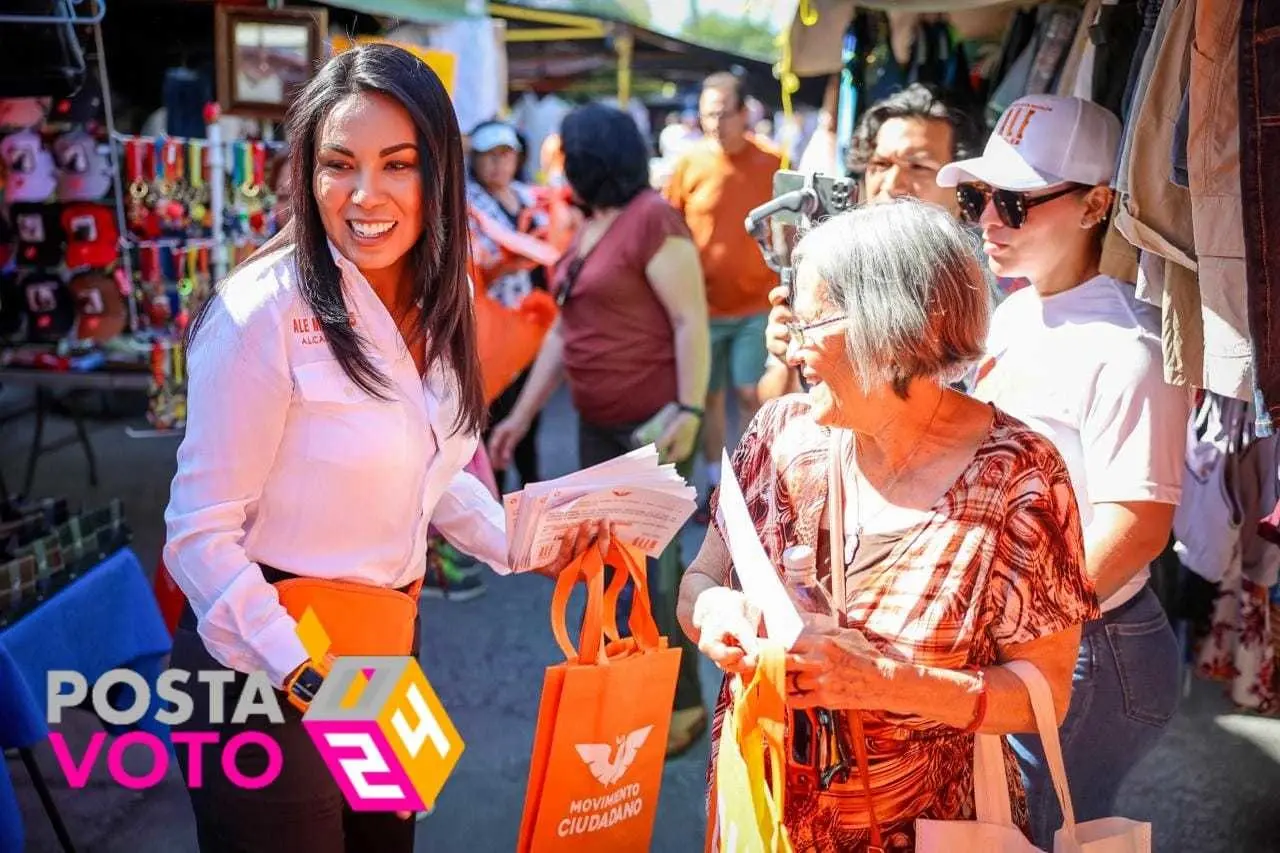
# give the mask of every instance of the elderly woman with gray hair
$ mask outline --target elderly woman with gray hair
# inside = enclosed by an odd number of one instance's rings
[[[948,387],[982,354],[990,315],[989,289],[960,225],[940,207],[901,199],[840,214],[804,235],[795,252],[797,280],[789,360],[808,379],[809,391],[773,400],[759,412],[733,454],[733,468],[765,550],[781,574],[783,550],[805,544],[818,554],[819,576],[837,604],[839,627],[811,624],[789,653],[785,823],[797,851],[912,851],[915,819],[973,819],[973,734],[1035,731],[1030,701],[1019,679],[1000,665],[1016,658],[1032,662],[1049,682],[1060,717],[1066,713],[1082,623],[1098,614],[1095,593],[1084,573],[1081,525],[1066,466],[1053,445],[1017,420]],[[700,554],[683,578],[679,615],[686,633],[728,675],[751,670],[759,619],[738,587],[717,514]],[[1014,757],[1005,752],[1016,817],[1026,830],[1027,816]],[[716,732],[730,700],[726,682],[716,711]],[[832,503],[844,506],[838,520],[827,516]],[[829,482],[841,498],[829,501]],[[845,533],[833,543],[832,527]]]

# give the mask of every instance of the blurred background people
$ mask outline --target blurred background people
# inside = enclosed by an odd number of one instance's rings
[[[969,156],[978,148],[980,137],[977,123],[932,89],[920,84],[913,84],[870,107],[859,122],[851,144],[849,173],[862,176],[860,198],[867,203],[879,203],[899,198],[915,198],[940,206],[956,217],[960,214],[953,190],[937,186],[937,171],[948,162]],[[779,289],[770,295],[775,307],[768,330],[770,359],[757,389],[762,401],[799,389],[798,377],[785,365],[785,325],[791,315],[785,305],[785,292]],[[1001,299],[994,276],[988,271],[976,228],[969,227],[971,243],[994,301]],[[826,156],[826,152],[816,152],[813,157]],[[815,140],[823,130],[820,124]]]
[[[668,116],[666,125],[660,133],[658,142],[660,156],[665,159],[675,159],[684,155],[693,144],[703,139],[703,134],[698,124],[698,115],[697,110],[689,109],[678,113],[672,112]]]
[[[706,394],[709,346],[705,290],[697,250],[680,215],[649,186],[648,153],[636,125],[626,113],[600,104],[577,109],[562,122],[561,139],[567,180],[586,217],[576,241],[555,270],[551,286],[562,309],[510,414],[493,428],[488,444],[495,467],[507,466],[520,442],[530,435],[534,419],[566,377],[579,418],[579,460],[582,467],[596,465],[636,448],[635,431],[648,426],[665,461],[672,462],[686,479],[690,478]],[[701,700],[696,651],[675,623],[675,595],[683,569],[678,536],[657,560],[649,560],[649,588],[652,610],[661,632],[684,649],[667,749],[670,756],[686,751],[706,729],[708,716]],[[623,601],[618,624],[623,625],[631,602]]]
[[[753,238],[743,229],[748,212],[772,198],[773,176],[782,163],[774,148],[748,131],[752,124],[742,80],[729,73],[717,73],[705,79],[699,102],[699,115],[706,138],[677,161],[664,193],[670,204],[683,215],[698,249],[706,284],[706,301],[710,318],[711,372],[702,442],[704,473],[709,490],[719,483],[721,449],[736,442],[736,435],[758,410],[757,384],[765,370],[766,352],[763,338],[770,304],[768,294],[776,281]],[[732,389],[737,403],[739,427],[729,445],[725,395]],[[696,519],[707,524],[709,517],[705,499]]]
[[[516,309],[534,287],[546,287],[544,269],[529,259],[515,256],[500,245],[480,220],[493,226],[526,233],[544,233],[550,224],[548,214],[538,203],[533,187],[517,179],[524,148],[519,136],[512,125],[499,121],[488,121],[472,131],[466,194],[472,220],[471,235],[473,256],[484,280],[481,284],[505,308]],[[512,461],[523,485],[539,480],[536,439],[537,420],[536,415],[529,433],[514,450]],[[492,404],[489,411],[490,424],[499,423],[507,417],[528,377],[526,370]],[[493,470],[499,487],[504,488],[506,470],[504,465]]]

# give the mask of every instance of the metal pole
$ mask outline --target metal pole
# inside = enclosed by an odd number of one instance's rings
[[[210,152],[210,210],[212,219],[214,244],[212,249],[213,271],[213,284],[218,284],[227,274],[227,254],[226,235],[224,229],[224,201],[226,157],[218,119],[221,112],[215,103],[206,106],[205,115]]]
[[[121,177],[121,165],[117,150],[117,143],[110,83],[106,61],[99,16],[92,25],[100,86],[102,94],[104,114],[110,152],[114,202],[119,237],[118,244],[120,267],[129,286],[133,288],[133,280],[128,242],[129,229],[124,206],[124,189]],[[131,332],[138,331],[138,314],[137,299],[131,291],[126,300],[128,311],[128,327]],[[99,7],[104,5],[98,0]]]
[[[627,112],[631,91],[632,63],[634,45],[634,38],[629,28],[619,27],[615,35],[615,49],[618,57],[617,80],[619,109]]]

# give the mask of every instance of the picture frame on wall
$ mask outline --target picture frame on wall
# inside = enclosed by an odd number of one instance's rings
[[[297,92],[315,72],[322,62],[328,23],[327,10],[320,8],[295,8],[279,9],[226,7],[219,4],[215,12],[215,60],[217,68],[217,94],[220,107],[225,114],[281,122]]]

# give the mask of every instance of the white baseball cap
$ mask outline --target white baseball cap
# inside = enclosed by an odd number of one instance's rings
[[[471,147],[473,151],[481,153],[493,150],[500,147],[509,147],[517,151],[523,149],[515,130],[511,126],[501,123],[491,123],[482,126],[474,133],[471,139]]]
[[[937,185],[948,187],[967,181],[979,181],[996,188],[1018,191],[1036,190],[1064,183],[1091,185],[1109,185],[1112,181],[1122,133],[1120,120],[1104,107],[1080,98],[1036,94],[1018,99],[1001,115],[981,157],[947,164],[937,174]]]

